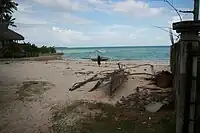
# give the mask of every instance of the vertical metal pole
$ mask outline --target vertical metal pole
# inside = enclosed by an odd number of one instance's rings
[[[194,0],[194,19],[195,21],[199,19],[199,0]]]
[[[3,20],[3,16],[4,15],[0,14],[0,24],[2,24]],[[2,0],[0,0],[0,10],[3,10],[2,7],[3,9],[3,5]],[[1,11],[1,12],[2,12],[3,11]]]

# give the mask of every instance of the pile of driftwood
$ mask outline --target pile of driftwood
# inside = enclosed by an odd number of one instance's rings
[[[129,75],[146,75],[150,76],[150,79],[154,81],[159,87],[166,88],[172,85],[172,78],[171,73],[167,71],[163,71],[158,73],[155,72],[153,65],[149,64],[144,64],[130,67],[126,67],[126,66],[119,63],[118,64],[118,69],[116,70],[108,70],[102,71],[94,75],[90,78],[84,81],[79,82],[74,84],[74,85],[68,90],[73,91],[90,82],[92,82],[96,81],[96,83],[93,88],[90,89],[89,92],[93,91],[100,87],[104,82],[108,82],[106,83],[109,84],[109,95],[111,96],[116,90],[118,88],[127,80]],[[139,67],[141,67],[142,66],[150,66],[151,68],[151,73],[139,73],[131,72],[131,69]]]
[[[142,110],[145,109],[145,105],[146,106],[153,103],[160,103],[164,105],[173,103],[175,99],[173,99],[172,94],[173,93],[171,88],[167,88],[163,89],[162,87],[162,89],[158,87],[151,87],[153,88],[147,87],[137,87],[136,92],[137,93],[130,94],[130,95],[126,97],[122,97],[119,102],[118,101],[116,105],[119,107],[128,108],[134,108]]]

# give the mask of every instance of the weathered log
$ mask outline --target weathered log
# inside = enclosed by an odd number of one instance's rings
[[[154,68],[154,66],[150,64],[140,64],[142,65],[131,66],[133,67],[128,67],[125,69],[137,68],[137,67],[146,66],[150,66],[151,68],[152,74],[155,75],[156,75]]]
[[[88,71],[86,72],[75,72],[75,74],[79,74],[88,75],[94,73],[93,71]]]
[[[99,80],[91,90],[88,91],[91,92],[95,90],[102,84],[103,80]]]
[[[112,95],[116,90],[118,88],[123,84],[127,76],[127,75],[123,69],[119,70],[114,72],[113,73],[111,77],[110,88],[110,96],[112,96]]]
[[[110,81],[110,95],[112,95],[115,90],[121,86],[124,82],[128,75],[146,75],[154,77],[151,79],[156,79],[156,83],[157,83],[159,87],[163,87],[162,85],[160,86],[160,79],[164,79],[162,78],[159,79],[160,73],[156,75],[154,70],[153,65],[149,64],[143,64],[131,67],[128,67],[124,68],[122,64],[118,63],[119,70],[114,70],[114,73],[113,70],[106,70],[98,72],[97,74],[90,78],[84,81],[76,83],[68,90],[72,91],[88,83],[89,82],[97,81],[97,82],[94,87],[90,90],[88,91],[90,92],[96,89],[105,81]],[[125,70],[133,68],[139,67],[142,66],[150,66],[152,69],[152,74],[150,73],[131,73]],[[100,77],[96,77],[99,76],[100,74]]]
[[[157,87],[151,87],[153,88],[150,87],[140,86],[136,88],[141,89],[156,90],[161,90],[163,88]]]
[[[150,92],[162,94],[171,93],[171,91],[152,91]]]
[[[88,79],[84,81],[76,83],[72,86],[73,87],[68,90],[71,91],[72,91],[78,88],[79,88],[89,82],[95,81],[93,80],[99,75],[97,74]]]
[[[154,74],[146,73],[130,73],[127,75],[143,75],[154,76],[152,77],[156,76]]]

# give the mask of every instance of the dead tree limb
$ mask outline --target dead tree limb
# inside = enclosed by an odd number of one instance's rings
[[[161,88],[157,87],[150,88],[152,87],[150,87],[140,86],[136,88],[142,89],[155,90],[161,90]]]
[[[99,80],[91,90],[88,91],[91,92],[95,90],[102,84],[103,80]]]
[[[93,80],[99,75],[97,74],[88,79],[84,81],[76,83],[72,86],[73,87],[68,90],[71,91],[72,91],[78,88],[79,88],[89,82],[95,81]]]
[[[139,88],[137,89],[149,90],[150,92],[157,93],[169,93],[173,90],[169,89],[165,89],[158,87],[151,87],[153,88],[149,87],[141,86],[136,88]]]
[[[113,73],[113,70],[102,70],[104,71],[100,71],[99,74],[106,72],[112,71]]]
[[[153,75],[156,75],[154,68],[154,66],[150,64],[140,64],[142,65],[131,66],[133,67],[128,67],[125,69],[137,68],[143,66],[150,66],[151,68],[151,72],[152,70]]]
[[[127,75],[145,75],[154,76],[152,77],[156,76],[154,74],[146,73],[130,73]]]
[[[131,67],[127,67],[126,69],[135,68],[142,66],[148,66],[153,67],[153,65],[149,64],[139,64],[141,65],[136,65]]]
[[[82,71],[78,72],[75,72],[75,74],[81,74],[86,75],[84,74],[88,75],[94,73],[93,71],[81,72]]]
[[[94,87],[90,90],[88,91],[90,92],[98,88],[103,82],[110,81],[109,83],[110,85],[110,95],[119,87],[123,84],[128,75],[146,75],[151,76],[155,78],[155,73],[153,65],[149,64],[143,64],[135,66],[129,67],[122,67],[125,66],[125,65],[118,63],[118,68],[120,69],[114,70],[106,70],[98,72],[97,73],[97,74],[86,80],[81,82],[76,83],[68,90],[72,91],[75,90],[80,87],[83,86],[89,82],[97,81]],[[131,73],[125,70],[127,70],[132,68],[136,68],[141,66],[150,66],[152,70],[152,74],[148,73]]]
[[[112,96],[112,95],[116,90],[118,88],[123,84],[125,80],[127,75],[123,69],[121,69],[117,71],[114,71],[111,77],[110,88],[110,96]]]

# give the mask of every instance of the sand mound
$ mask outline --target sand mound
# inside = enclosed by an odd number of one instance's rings
[[[36,97],[41,95],[42,94],[46,91],[52,88],[53,86],[54,88],[54,84],[48,82],[42,81],[25,81],[16,89],[19,89],[15,92],[18,94],[18,99],[21,100],[32,100],[36,99]]]

